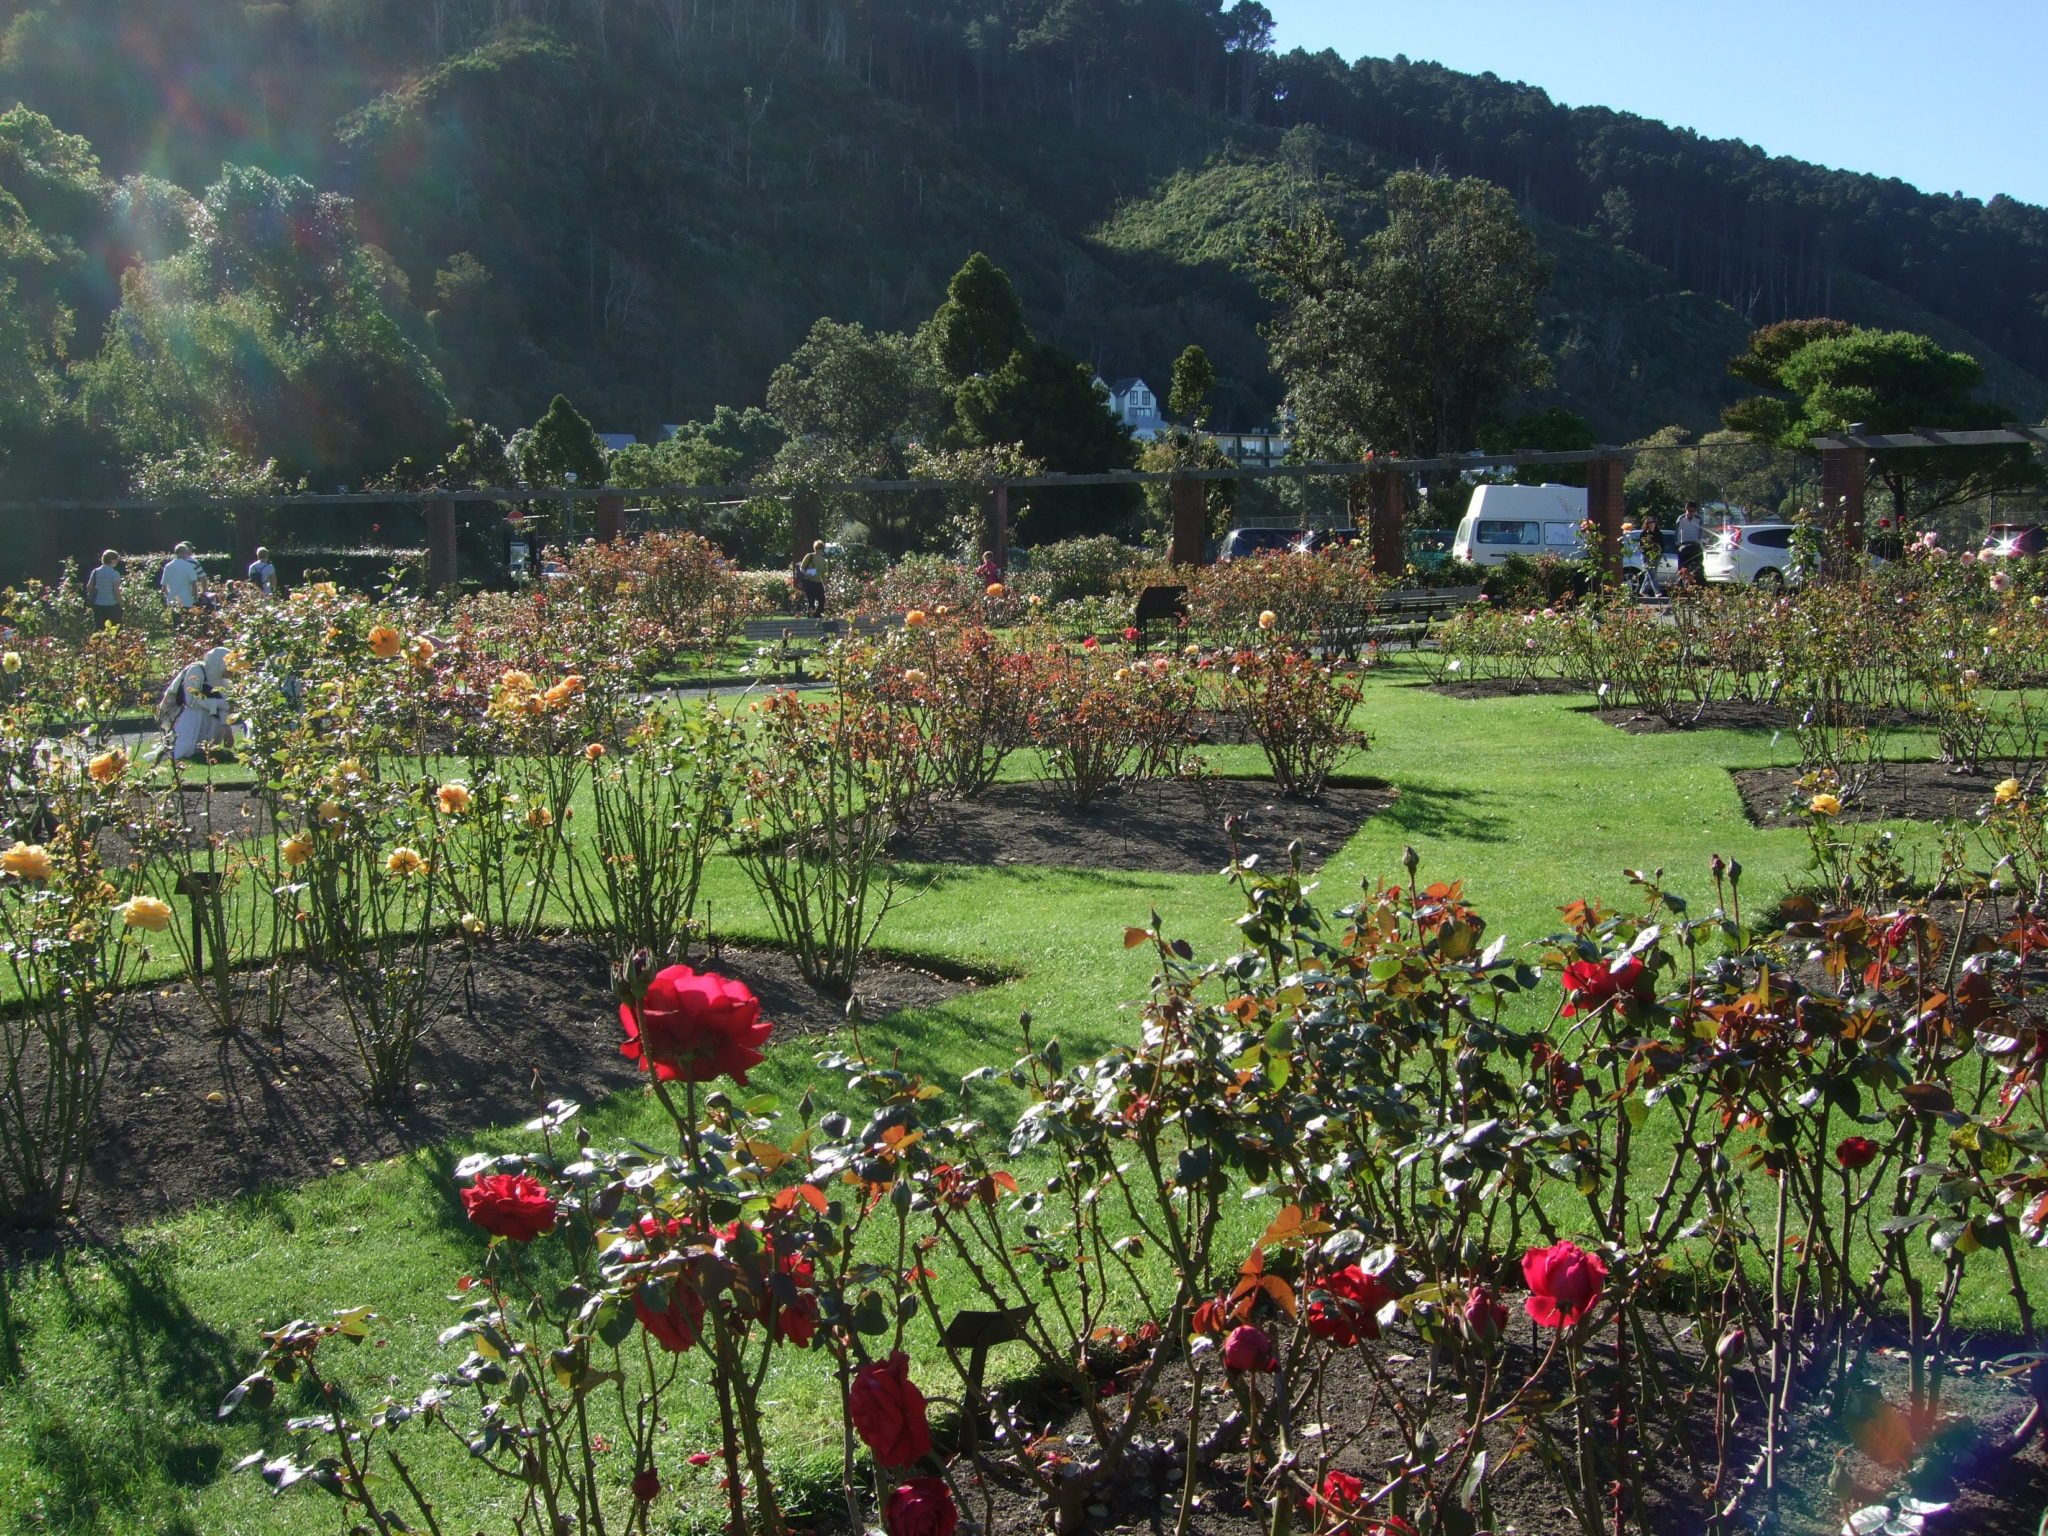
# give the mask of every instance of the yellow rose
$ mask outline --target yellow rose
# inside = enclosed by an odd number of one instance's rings
[[[10,650],[0,654],[0,669],[10,674],[17,673],[22,669],[22,658],[18,651]]]
[[[914,687],[923,685],[927,680],[927,675],[922,669],[914,668],[907,668],[901,676],[905,684]]]
[[[280,845],[280,853],[286,865],[295,868],[305,863],[312,856],[314,844],[310,835],[304,831],[293,834]]]
[[[437,647],[427,636],[419,636],[414,641],[410,651],[410,658],[414,666],[424,669],[432,665],[437,653]]]
[[[1829,817],[1839,814],[1841,807],[1841,800],[1835,794],[1823,792],[1814,795],[1810,802],[1810,810],[1817,816]]]
[[[322,827],[332,828],[340,826],[346,817],[342,806],[332,801],[323,801],[316,807],[315,820]]]
[[[128,766],[126,751],[116,748],[97,755],[88,761],[87,774],[95,782],[103,785],[110,784],[120,779]]]
[[[1271,631],[1277,624],[1279,618],[1273,610],[1264,610],[1259,614],[1257,622],[1260,629],[1266,631]]]
[[[146,895],[136,895],[115,909],[121,914],[125,926],[160,933],[168,928],[172,920],[173,912],[169,904],[159,899]]]
[[[399,654],[403,646],[403,640],[398,630],[388,625],[376,625],[369,630],[367,638],[369,647],[373,655],[381,659],[391,659]]]
[[[386,857],[385,866],[390,874],[401,877],[413,875],[425,869],[427,863],[417,851],[409,847],[402,846],[395,849]]]
[[[1995,801],[2000,804],[2007,804],[2019,798],[2022,792],[2022,786],[2017,778],[2007,778],[1999,783],[1994,790]]]
[[[0,871],[26,881],[47,881],[54,872],[54,861],[44,846],[35,844],[17,843],[0,854]]]
[[[470,937],[480,937],[486,932],[486,925],[483,919],[474,913],[464,912],[459,921],[462,931]]]
[[[435,794],[441,810],[448,815],[461,815],[470,808],[472,796],[466,786],[460,783],[451,782],[440,787]]]
[[[1035,594],[1030,596],[1027,600],[1028,605],[1035,608],[1043,605],[1043,596]]]
[[[904,619],[905,627],[916,628],[925,626],[928,622],[928,617],[922,609],[911,609],[906,612]]]
[[[529,693],[534,690],[535,682],[530,674],[517,669],[508,669],[501,674],[499,682],[501,688],[508,692],[517,693]]]
[[[535,806],[528,811],[525,818],[527,826],[536,830],[543,830],[552,826],[554,819],[550,810],[544,806]]]

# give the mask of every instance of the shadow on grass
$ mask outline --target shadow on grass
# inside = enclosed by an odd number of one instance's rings
[[[1380,812],[1375,822],[1393,826],[1413,836],[1451,838],[1480,843],[1503,843],[1509,841],[1510,825],[1507,816],[1474,810],[1473,804],[1479,797],[1469,791],[1420,787],[1404,784],[1392,804]]]

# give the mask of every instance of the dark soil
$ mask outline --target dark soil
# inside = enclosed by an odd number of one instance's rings
[[[2025,1389],[1995,1368],[2003,1346],[1986,1342],[1962,1362],[1946,1388],[1944,1420],[1897,1457],[1908,1370],[1902,1351],[1879,1349],[1861,1378],[1870,1390],[1838,1418],[1819,1402],[1796,1406],[1781,1441],[1776,1512],[1753,1473],[1761,1440],[1761,1410],[1753,1392],[1736,1387],[1737,1418],[1717,1480],[1710,1397],[1698,1402],[1681,1427],[1663,1405],[1641,1404],[1650,1417],[1631,1434],[1645,1508],[1625,1514],[1625,1530],[1665,1536],[1705,1536],[1716,1510],[1740,1499],[1727,1532],[1768,1530],[1775,1536],[1836,1536],[1848,1510],[1913,1497],[1949,1508],[1927,1517],[1924,1536],[2035,1536],[2048,1489],[2048,1458],[2039,1439],[2016,1459],[1996,1459],[1989,1452],[2025,1416]],[[1336,1357],[1291,1438],[1306,1474],[1321,1458],[1377,1487],[1404,1446],[1385,1408],[1383,1388],[1361,1363],[1360,1351],[1373,1350],[1386,1379],[1419,1394],[1429,1347],[1402,1331]],[[1098,1493],[1089,1511],[1094,1530],[1165,1535],[1173,1530],[1182,1500],[1189,1373],[1180,1362],[1167,1368],[1154,1395],[1163,1412],[1137,1434],[1130,1463]],[[1526,1536],[1570,1536],[1578,1530],[1556,1477],[1539,1455],[1510,1455],[1516,1431],[1504,1422],[1490,1431],[1488,1487],[1494,1530]],[[1248,1500],[1242,1438],[1217,1436],[1198,1463],[1189,1531],[1204,1536],[1268,1536],[1270,1511]],[[1046,1528],[1033,1488],[1020,1483],[982,1483],[962,1464],[968,1514],[981,1520],[984,1493],[993,1507],[988,1536],[1024,1536]],[[1088,1415],[1068,1406],[1024,1404],[1019,1407],[1048,1445],[1064,1440],[1084,1462],[1091,1442]],[[1519,1383],[1536,1362],[1526,1324],[1515,1321],[1504,1344],[1503,1382]],[[1211,1366],[1199,1433],[1205,1440],[1237,1405]],[[1104,1393],[1120,1413],[1142,1360],[1102,1379]],[[1447,1445],[1461,1427],[1447,1415],[1430,1428]],[[1838,1455],[1850,1485],[1847,1508],[1834,1485]],[[1598,1337],[1588,1342],[1588,1364],[1596,1370],[1607,1351]],[[1562,1389],[1562,1364],[1553,1363],[1546,1387]],[[1681,1337],[1669,1365],[1694,1345]],[[1691,1379],[1683,1365],[1673,1380]]]
[[[1568,695],[1582,695],[1588,691],[1582,683],[1563,678],[1540,677],[1527,679],[1509,679],[1499,678],[1460,682],[1445,682],[1425,685],[1430,691],[1445,697],[1460,700],[1478,700],[1517,697]]]
[[[910,861],[986,865],[1014,864],[1164,873],[1211,873],[1228,865],[1234,853],[1224,818],[1236,815],[1238,853],[1269,861],[1285,856],[1290,841],[1301,841],[1305,866],[1319,865],[1345,843],[1366,819],[1391,803],[1397,792],[1389,786],[1356,780],[1334,781],[1314,804],[1278,797],[1270,781],[1205,778],[1147,780],[1117,788],[1079,811],[1067,805],[1050,782],[1000,783],[975,801],[941,804],[931,819],[892,845],[893,855]]]
[[[1632,734],[1657,734],[1700,729],[1765,730],[1790,733],[1798,730],[1804,711],[1790,706],[1766,701],[1711,700],[1704,703],[1678,703],[1670,710],[1671,719],[1651,711],[1620,707],[1593,710],[1600,719]],[[1869,721],[1874,727],[1892,730],[1906,729],[1925,723],[1925,717],[1908,709],[1886,709],[1873,712]]]
[[[417,1050],[408,1102],[387,1109],[368,1105],[350,1027],[328,979],[315,972],[300,977],[280,1036],[266,1037],[255,1027],[223,1035],[187,984],[133,998],[128,1030],[108,1073],[91,1157],[70,1224],[56,1233],[0,1235],[0,1253],[46,1250],[53,1243],[110,1238],[120,1229],[200,1203],[301,1181],[494,1125],[520,1123],[553,1098],[589,1102],[644,1080],[634,1063],[618,1054],[622,1036],[604,952],[582,940],[545,938],[480,948],[471,1001],[464,1001],[459,954],[444,954],[452,982],[447,1011]],[[777,1040],[830,1033],[842,1023],[845,1005],[803,981],[789,955],[773,950],[725,948],[714,957],[717,968],[746,982],[761,999]],[[871,958],[855,987],[867,1020],[943,1002],[973,986]]]
[[[1960,771],[1939,762],[1888,763],[1857,796],[1844,796],[1838,821],[1860,823],[1897,819],[1931,821],[1974,818],[2006,774],[2002,771]],[[1803,825],[1807,819],[1804,807],[1808,797],[1798,792],[1801,770],[1792,766],[1731,770],[1750,821],[1759,826]]]

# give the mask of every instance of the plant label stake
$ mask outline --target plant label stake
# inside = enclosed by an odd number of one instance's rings
[[[940,1342],[947,1348],[969,1350],[967,1387],[978,1416],[982,1400],[986,1354],[990,1347],[1022,1338],[1022,1323],[1035,1309],[1027,1303],[1000,1310],[965,1310],[958,1312],[943,1331]]]
[[[192,967],[195,981],[205,972],[205,932],[210,920],[218,920],[219,913],[209,910],[219,904],[221,892],[221,875],[214,871],[189,871],[179,876],[175,885],[176,893],[186,897],[190,903],[192,918]],[[217,956],[217,962],[224,963],[227,956]]]

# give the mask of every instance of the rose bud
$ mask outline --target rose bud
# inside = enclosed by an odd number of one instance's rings
[[[1227,1369],[1234,1372],[1274,1372],[1278,1365],[1277,1352],[1271,1338],[1261,1329],[1254,1325],[1240,1325],[1227,1336],[1223,1347],[1224,1363]]]
[[[1489,1343],[1499,1338],[1506,1328],[1509,1316],[1507,1308],[1483,1285],[1474,1285],[1467,1295],[1462,1314],[1467,1329],[1475,1339]]]
[[[1725,1364],[1733,1365],[1741,1361],[1746,1355],[1747,1347],[1746,1330],[1739,1324],[1729,1326],[1717,1343],[1715,1352],[1718,1359]]]

